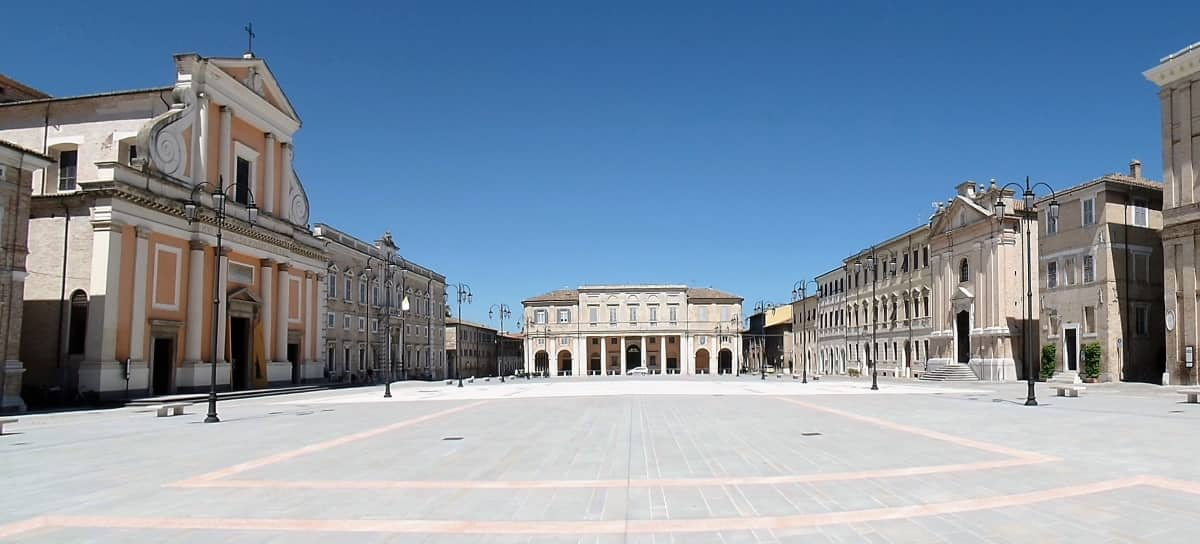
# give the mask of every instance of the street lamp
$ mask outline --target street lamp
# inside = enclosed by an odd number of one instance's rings
[[[1050,192],[1051,198],[1048,212],[1051,220],[1057,220],[1059,213],[1059,205],[1055,193],[1051,187],[1045,183],[1039,182],[1031,184],[1027,175],[1023,188],[1019,183],[1013,182],[1007,184],[1001,188],[1001,196],[995,204],[996,214],[1000,221],[1004,221],[1006,205],[1003,198],[1003,191],[1011,186],[1021,189],[1024,202],[1024,216],[1026,223],[1024,230],[1025,238],[1025,251],[1026,273],[1025,282],[1027,289],[1025,311],[1026,315],[1024,320],[1022,332],[1025,350],[1027,382],[1027,393],[1026,406],[1037,406],[1035,394],[1035,370],[1030,327],[1032,322],[1032,266],[1031,237],[1030,230],[1033,220],[1036,216],[1035,195],[1033,189],[1039,186],[1043,187]]]
[[[872,341],[868,354],[868,365],[871,371],[872,384],[870,390],[878,390],[877,379],[877,326],[879,310],[877,306],[876,293],[878,274],[876,248],[872,246],[868,255],[866,267],[871,271],[872,279],[872,303],[871,307]],[[895,254],[889,250],[885,250],[884,264],[886,273],[895,272],[897,265]],[[856,259],[855,266],[856,273],[863,269],[863,263]],[[886,305],[882,308],[886,314]]]
[[[761,379],[765,381],[766,372],[765,372],[767,352],[766,339],[766,314],[767,310],[774,309],[775,305],[761,300],[755,304],[755,313],[762,313],[763,317],[762,333],[759,340],[760,352],[759,360]]]
[[[392,295],[390,283],[394,277],[396,271],[399,267],[391,256],[375,260],[386,263],[388,282],[384,282],[383,286],[387,291],[385,297],[385,305],[386,319],[385,324],[386,330],[387,354],[385,386],[384,398],[392,398],[390,386],[394,376],[395,357],[392,348],[392,329],[391,325],[392,313]],[[402,298],[400,305],[402,313],[409,309],[409,301],[407,296],[403,294],[403,288],[401,288]],[[368,257],[368,265],[364,270],[369,274],[372,270],[370,266],[371,257]],[[401,335],[401,349],[403,345],[403,329]],[[370,345],[368,340],[368,350]]]
[[[501,382],[505,381],[501,366],[502,352],[503,342],[502,337],[504,330],[504,319],[511,316],[511,309],[505,304],[493,304],[489,309],[489,319],[493,317],[493,311],[499,311],[500,327],[499,333],[497,336],[497,372]]]
[[[469,304],[473,301],[473,296],[469,284],[461,283],[447,285],[447,287],[455,287],[457,295],[458,323],[455,328],[456,332],[456,345],[455,371],[458,381],[458,387],[463,387],[463,383],[461,375],[460,367],[463,350],[461,343],[461,336],[460,332],[462,327],[461,307],[464,301]]]
[[[238,200],[239,195],[244,197],[248,223],[253,226],[257,221],[258,210],[249,187],[234,185],[224,186],[223,178],[219,175],[217,186],[212,185],[208,182],[201,182],[194,186],[184,204],[184,211],[189,226],[198,218],[199,204],[195,197],[206,187],[210,192],[214,214],[214,221],[217,228],[217,242],[214,257],[212,314],[212,338],[210,388],[208,399],[208,410],[204,423],[220,422],[216,406],[217,402],[216,386],[217,376],[216,368],[218,357],[217,333],[221,317],[220,312],[220,284],[221,266],[220,261],[223,250],[223,232],[226,213],[227,191],[234,189],[234,201]]]
[[[804,322],[808,320],[807,311],[804,310],[802,301],[807,297],[807,290],[810,280],[800,280],[795,283],[792,291],[793,299],[802,302],[801,307]],[[802,358],[803,378],[802,383],[807,384],[807,369],[808,365],[807,350],[807,338],[805,335],[801,353]],[[798,324],[802,320],[793,314],[793,324]],[[793,338],[793,351],[796,351],[795,340],[796,334],[794,331]],[[814,294],[816,291],[817,282],[815,280],[811,282],[814,287]],[[801,334],[805,334],[803,326],[800,326]]]

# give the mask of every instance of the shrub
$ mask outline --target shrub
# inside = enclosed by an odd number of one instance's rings
[[[1085,376],[1089,378],[1098,378],[1100,374],[1101,346],[1098,342],[1084,345],[1082,350]]]
[[[1041,364],[1041,380],[1048,380],[1053,377],[1057,367],[1056,352],[1056,345],[1050,344],[1042,347]]]
[[[860,374],[859,370],[856,368],[850,368],[846,370],[848,371],[847,372],[850,377],[858,377]]]

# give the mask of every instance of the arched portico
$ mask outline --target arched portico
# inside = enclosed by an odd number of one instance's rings
[[[535,373],[541,374],[545,374],[549,372],[549,360],[548,353],[543,350],[536,352],[534,362],[535,362],[534,369]]]
[[[728,348],[719,350],[718,359],[718,374],[733,374],[733,360],[732,353]]]
[[[569,376],[572,372],[572,356],[570,350],[561,350],[557,356],[557,375],[562,376]]]

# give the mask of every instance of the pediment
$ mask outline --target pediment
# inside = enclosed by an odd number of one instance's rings
[[[959,285],[956,289],[955,294],[951,298],[952,301],[970,300],[974,300],[974,294],[967,288]]]
[[[934,217],[931,223],[931,236],[962,228],[975,223],[992,218],[993,214],[990,210],[983,208],[973,201],[959,194],[951,201],[947,207]]]
[[[254,93],[261,97],[278,110],[294,120],[299,121],[298,115],[265,61],[259,58],[216,58],[210,60],[213,65]]]
[[[256,304],[260,304],[261,302],[259,298],[254,295],[254,293],[245,287],[241,287],[231,290],[227,294],[227,299],[230,301],[237,301],[250,302]]]

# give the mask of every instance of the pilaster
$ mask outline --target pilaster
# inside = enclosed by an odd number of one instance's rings
[[[204,257],[206,244],[199,240],[189,240],[189,270],[188,275],[187,322],[185,326],[185,363],[199,363],[202,358],[202,344],[203,318],[205,303],[203,295],[204,279]]]
[[[275,329],[275,356],[281,362],[285,360],[287,352],[287,335],[289,319],[290,275],[290,267],[288,263],[279,263],[277,275],[278,279],[278,302],[277,323]]]
[[[261,316],[264,335],[267,337],[263,339],[263,356],[266,362],[272,361],[274,342],[270,335],[274,329],[274,280],[274,261],[270,259],[261,259],[260,268],[262,308]]]
[[[231,170],[231,155],[232,151],[231,134],[231,130],[233,110],[228,106],[220,106],[220,135],[218,155],[219,167],[219,173],[222,178],[223,183],[233,183],[234,179]]]
[[[146,226],[135,227],[136,233],[136,240],[134,274],[131,315],[129,357],[131,361],[138,362],[144,361],[145,345],[145,335],[147,326],[146,315],[147,272],[149,237],[150,231]]]

